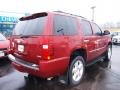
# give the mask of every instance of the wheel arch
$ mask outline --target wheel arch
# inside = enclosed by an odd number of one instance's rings
[[[107,44],[112,46],[112,42],[110,42]]]
[[[86,49],[82,48],[78,48],[80,49],[77,49],[73,51],[72,52],[70,56],[70,64],[73,59],[75,55],[81,55],[84,59],[86,61],[84,61],[86,65],[87,53]]]

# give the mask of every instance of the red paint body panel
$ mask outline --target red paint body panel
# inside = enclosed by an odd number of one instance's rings
[[[4,48],[8,48],[9,46],[9,40],[4,40],[6,41],[0,41],[0,49]]]
[[[6,58],[7,54],[8,54],[8,50],[10,43],[10,41],[8,40],[4,40],[6,41],[0,41],[0,51],[3,51],[5,54],[5,56],[0,57],[1,58]]]
[[[69,64],[69,60],[68,62],[69,58],[68,57],[65,57],[61,58],[48,61],[45,61],[43,60],[39,62],[39,70],[35,70],[37,71],[30,69],[29,69],[18,64],[14,63],[12,63],[16,68],[17,69],[22,72],[27,72],[31,74],[39,76],[45,78],[49,77],[58,76],[62,74],[64,73],[62,72],[65,72]]]

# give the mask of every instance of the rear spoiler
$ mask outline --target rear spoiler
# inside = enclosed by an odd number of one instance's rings
[[[33,19],[46,16],[49,14],[45,12],[41,12],[43,13],[36,13],[28,16],[22,17],[19,19],[21,21]]]

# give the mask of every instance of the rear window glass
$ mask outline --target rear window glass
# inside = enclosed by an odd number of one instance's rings
[[[43,33],[44,27],[47,17],[48,16],[42,16],[42,17],[31,19],[20,21],[18,23],[15,27],[13,31],[13,35],[42,35]]]

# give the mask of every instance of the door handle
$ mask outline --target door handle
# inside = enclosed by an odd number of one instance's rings
[[[84,40],[84,42],[89,42],[89,40]]]

